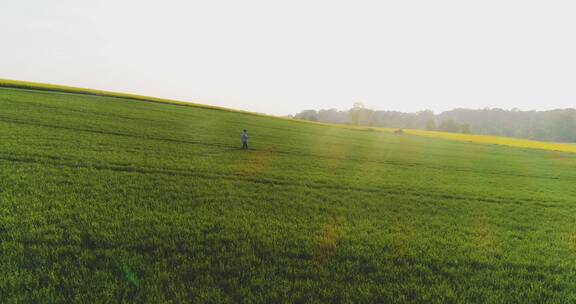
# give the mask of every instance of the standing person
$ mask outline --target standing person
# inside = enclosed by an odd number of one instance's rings
[[[242,147],[243,150],[248,150],[248,142],[247,144],[248,138],[247,131],[245,128],[242,133],[242,138],[241,136],[243,146]]]

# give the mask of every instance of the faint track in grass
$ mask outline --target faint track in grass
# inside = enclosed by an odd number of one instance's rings
[[[23,101],[16,101],[9,98],[5,98],[1,101],[11,103],[17,105],[26,104],[31,106],[28,107],[33,109],[40,108],[55,110],[55,113],[62,114],[69,114],[67,112],[77,114],[92,115],[100,117],[112,118],[116,118],[133,121],[137,121],[151,123],[161,123],[165,121],[136,117],[134,116],[121,115],[116,113],[109,113],[91,110],[84,108],[80,109],[67,107],[62,107],[55,106],[39,103]]]
[[[296,187],[300,187],[304,186],[309,188],[336,191],[352,191],[370,193],[378,193],[392,195],[435,198],[442,199],[468,201],[475,201],[487,203],[512,204],[529,204],[542,207],[541,200],[537,199],[503,197],[493,196],[489,197],[477,196],[466,196],[443,193],[428,189],[415,190],[411,188],[404,188],[388,186],[368,187],[360,187],[353,185],[346,185],[331,183],[321,180],[306,180],[300,179],[300,183],[276,177],[255,177],[234,173],[220,173],[193,171],[183,169],[154,167],[135,167],[125,164],[103,163],[88,163],[84,161],[70,158],[35,156],[26,156],[0,153],[0,160],[12,162],[27,163],[44,165],[48,165],[56,167],[65,167],[73,169],[86,169],[105,170],[128,173],[147,174],[159,174],[173,176],[179,176],[194,177],[203,179],[220,180],[224,180],[236,182],[248,182],[252,183]],[[568,201],[551,200],[549,198],[546,202],[561,204],[565,207],[570,206]],[[554,207],[555,205],[547,203],[546,207]]]
[[[127,137],[148,140],[153,140],[177,143],[184,144],[188,144],[208,146],[215,147],[223,147],[228,148],[237,147],[232,145],[217,143],[208,143],[199,141],[176,139],[164,138],[158,137],[133,134],[114,131],[104,130],[99,130],[87,128],[82,128],[63,126],[48,124],[40,122],[30,122],[22,120],[8,118],[6,117],[0,116],[0,121],[12,123],[49,128],[65,130],[77,132],[84,132],[97,134]]]
[[[484,170],[480,173],[478,170],[464,169],[460,167],[436,166],[413,162],[384,160],[375,160],[346,157],[333,157],[309,153],[286,150],[280,150],[271,148],[270,152],[292,156],[297,156],[324,159],[329,159],[341,161],[350,161],[389,165],[401,167],[415,167],[445,171],[448,170],[455,172],[470,172],[478,174],[517,177],[534,178],[555,180],[562,179],[576,180],[576,178],[523,174],[509,172],[491,171]],[[167,138],[127,133],[105,130],[99,130],[87,128],[82,128],[54,125],[41,122],[32,122],[0,116],[0,122],[5,122],[32,126],[66,130],[78,132],[84,132],[103,135],[119,136],[147,140],[151,140],[168,142],[180,144],[185,144],[225,148],[232,150],[237,150],[239,146],[222,143],[211,143],[199,141],[171,138]]]

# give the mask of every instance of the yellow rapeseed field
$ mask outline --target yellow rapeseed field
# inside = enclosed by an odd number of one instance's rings
[[[445,139],[483,144],[491,144],[525,148],[539,149],[555,151],[576,153],[576,144],[563,143],[545,142],[522,139],[505,137],[482,135],[452,133],[432,131],[416,130],[409,129],[404,131],[404,133],[413,135],[422,136]]]

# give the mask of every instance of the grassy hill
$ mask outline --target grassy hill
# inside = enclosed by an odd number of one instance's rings
[[[575,303],[576,295],[576,154],[549,150],[456,141],[409,134],[401,135],[370,129],[358,129],[305,123],[204,107],[145,101],[147,97],[81,94],[33,90],[0,87],[0,299],[7,303],[35,302],[136,303],[316,302],[527,303]],[[240,131],[248,128],[251,151],[240,151]]]

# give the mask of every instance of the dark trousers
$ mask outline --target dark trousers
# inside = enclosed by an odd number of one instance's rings
[[[243,142],[242,150],[243,149],[244,150],[248,150],[248,146],[247,142]]]

